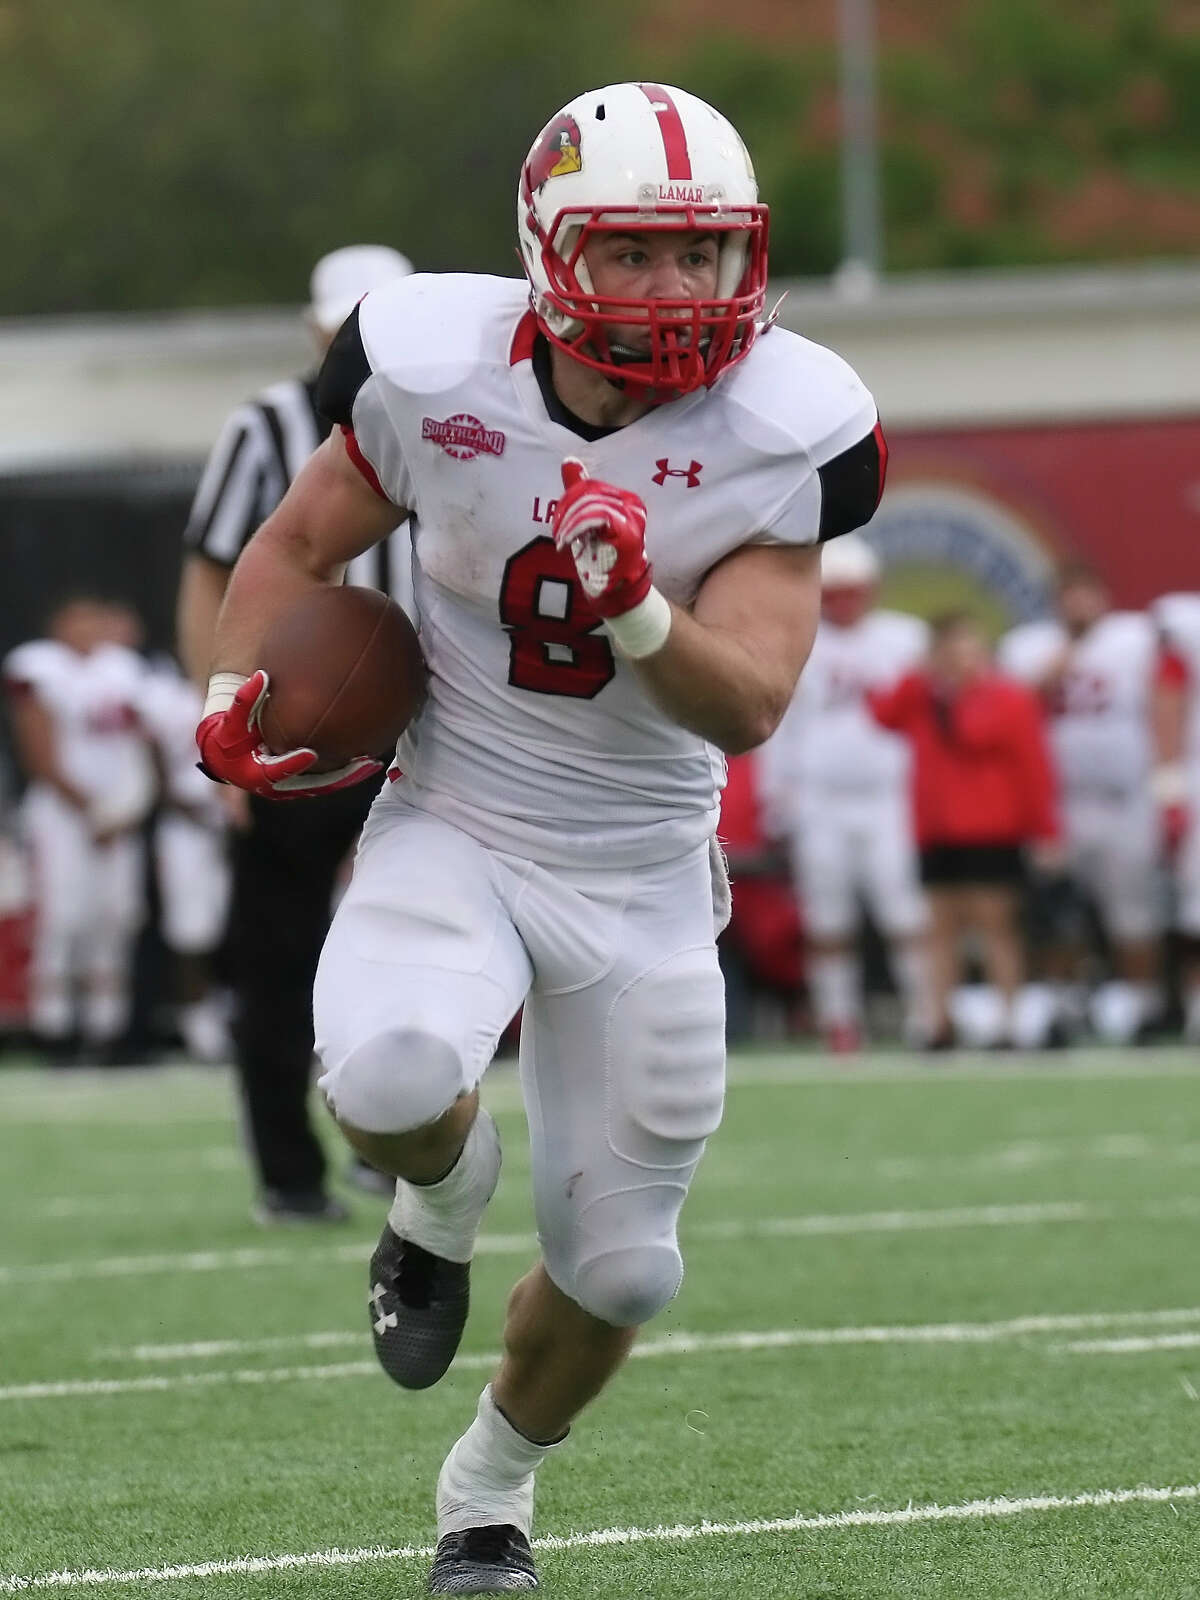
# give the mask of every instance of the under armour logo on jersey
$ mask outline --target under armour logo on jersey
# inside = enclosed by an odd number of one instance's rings
[[[383,1310],[383,1298],[386,1292],[385,1285],[375,1282],[368,1300],[375,1312],[374,1329],[377,1335],[381,1335],[390,1329],[395,1329],[398,1325],[398,1313],[390,1312],[385,1314]]]
[[[668,477],[686,478],[686,488],[698,487],[703,464],[693,459],[687,468],[671,468],[668,458],[660,458],[656,463],[658,470],[651,479],[657,485],[662,486]]]

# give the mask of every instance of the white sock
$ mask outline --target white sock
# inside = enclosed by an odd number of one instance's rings
[[[131,994],[126,990],[106,986],[85,994],[82,1009],[82,1032],[89,1043],[102,1045],[110,1043],[123,1033],[128,1023],[131,1006]]]
[[[225,1019],[223,1005],[218,997],[207,997],[202,1000],[180,1004],[177,1009],[177,1021],[186,1051],[194,1060],[208,1064],[228,1061],[231,1056],[232,1045]]]
[[[557,1444],[536,1444],[517,1431],[495,1405],[490,1384],[483,1389],[474,1422],[452,1448],[440,1471],[436,1493],[437,1531],[439,1539],[446,1534],[478,1526],[513,1524],[529,1537],[531,1533],[535,1469]]]
[[[480,1107],[469,1132],[461,1154],[451,1171],[435,1184],[417,1185],[398,1178],[395,1198],[387,1219],[394,1233],[445,1259],[461,1263],[471,1260],[478,1226],[497,1183],[501,1164],[500,1139],[492,1117]]]
[[[814,954],[809,955],[808,973],[814,1013],[818,1028],[822,1030],[836,1026],[857,1026],[860,1020],[860,976],[858,959],[850,953]]]
[[[1054,987],[1045,983],[1033,982],[1022,985],[1015,998],[1011,1020],[1013,1042],[1021,1049],[1040,1049],[1046,1044],[1057,1016],[1058,1006]]]
[[[1108,1043],[1125,1044],[1132,1042],[1145,1015],[1145,1001],[1141,986],[1117,979],[1102,984],[1093,995],[1090,1007],[1090,1019],[1093,1027],[1102,1040]]]
[[[890,957],[892,970],[903,1007],[905,1038],[911,1045],[927,1042],[935,1032],[932,997],[930,967],[927,951],[919,941],[899,941],[891,948]]]

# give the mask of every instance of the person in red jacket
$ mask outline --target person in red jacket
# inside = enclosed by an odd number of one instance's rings
[[[1008,1020],[1024,973],[1018,913],[1028,849],[1042,868],[1054,865],[1059,831],[1056,790],[1040,704],[1031,690],[996,672],[979,622],[965,612],[953,612],[934,620],[928,661],[888,691],[871,695],[872,711],[883,726],[905,734],[912,743],[914,824],[931,915],[930,947],[939,1044],[952,1042],[949,998],[959,979],[961,938],[969,932],[977,936],[987,980],[1000,992]]]

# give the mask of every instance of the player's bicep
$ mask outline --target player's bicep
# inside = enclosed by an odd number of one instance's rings
[[[790,697],[814,641],[820,607],[820,547],[747,544],[731,554],[706,576],[692,608],[696,621],[731,635],[758,661],[763,672]]]

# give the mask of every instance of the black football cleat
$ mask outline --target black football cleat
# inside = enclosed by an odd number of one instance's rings
[[[469,1306],[469,1263],[449,1262],[398,1236],[386,1222],[370,1264],[369,1312],[376,1355],[385,1373],[405,1389],[424,1389],[436,1383],[445,1374],[457,1350],[466,1323]]]
[[[430,1574],[428,1587],[431,1594],[483,1595],[532,1590],[539,1586],[528,1538],[514,1525],[488,1525],[446,1534],[439,1540]]]

